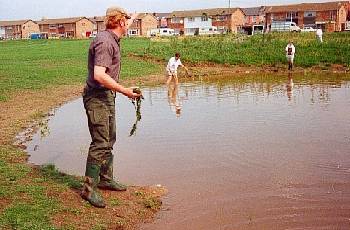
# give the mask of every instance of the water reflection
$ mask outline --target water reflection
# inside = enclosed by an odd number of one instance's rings
[[[293,81],[292,72],[289,72],[288,75],[288,81],[286,86],[287,96],[289,101],[291,101],[293,94],[293,89],[294,85]]]
[[[175,112],[176,116],[176,117],[180,117],[181,113],[181,111],[182,107],[178,97],[178,89],[179,87],[177,83],[173,83],[175,84],[168,84],[168,102],[171,109],[171,110]],[[187,90],[186,92],[188,92]]]
[[[142,120],[139,124],[138,134],[133,138],[128,138],[130,127],[135,121],[135,110],[124,97],[117,97],[118,139],[115,150],[117,175],[127,183],[140,185],[161,184],[167,187],[171,193],[165,199],[165,205],[170,207],[169,211],[161,213],[159,220],[144,229],[204,229],[276,229],[285,229],[309,227],[316,230],[318,226],[348,226],[348,219],[340,219],[350,214],[350,184],[348,179],[350,166],[350,121],[348,117],[350,110],[350,75],[301,76],[295,75],[248,76],[235,76],[206,79],[196,82],[192,80],[169,88],[165,85],[144,89],[145,100],[142,106]],[[67,104],[59,109],[48,125],[51,131],[48,137],[41,139],[39,133],[27,147],[32,150],[36,144],[41,146],[36,151],[30,151],[31,161],[37,164],[54,163],[63,171],[74,174],[82,175],[84,171],[85,150],[89,139],[82,102],[78,100]],[[180,106],[181,120],[176,117],[176,106]]]

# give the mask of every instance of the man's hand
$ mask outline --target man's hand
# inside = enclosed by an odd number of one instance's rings
[[[124,95],[131,99],[135,99],[141,97],[141,94],[137,93],[134,93],[134,88],[125,88],[125,89],[123,93]]]

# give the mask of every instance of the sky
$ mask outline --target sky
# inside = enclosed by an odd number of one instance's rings
[[[124,8],[129,12],[151,12],[168,13],[177,10],[185,10],[200,9],[220,7],[229,7],[229,1],[231,7],[252,7],[264,5],[277,5],[316,2],[329,2],[333,0],[229,0],[147,0],[59,0],[0,0],[0,20],[21,20],[26,19],[39,20],[43,18],[52,18],[75,17],[84,16],[88,17],[93,16],[103,16],[107,8],[111,6],[119,6]]]

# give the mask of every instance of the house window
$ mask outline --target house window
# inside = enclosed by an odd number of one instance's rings
[[[56,25],[52,24],[50,26],[49,24],[49,29],[56,29]]]
[[[304,12],[304,17],[316,17],[316,12],[314,11],[308,11]]]
[[[203,16],[202,14],[201,21],[208,21],[208,17],[205,13]]]
[[[298,17],[298,12],[288,12],[286,16],[287,19],[290,19],[293,18],[291,19],[296,18]]]
[[[195,20],[195,18],[193,17],[189,17],[188,20],[188,22],[194,22]]]
[[[330,11],[330,20],[334,21],[335,19],[336,21],[336,11]]]
[[[225,16],[217,16],[216,19],[216,21],[223,21],[227,20],[227,17]]]
[[[24,31],[25,27],[25,26],[22,27]]]
[[[60,24],[59,23],[58,28],[63,28],[64,27],[63,24]]]
[[[180,23],[181,22],[181,18],[177,17],[173,17],[172,19],[171,17],[171,23]]]

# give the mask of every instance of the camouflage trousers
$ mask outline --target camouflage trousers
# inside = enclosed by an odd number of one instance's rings
[[[94,164],[100,166],[103,170],[107,165],[107,168],[112,167],[113,157],[112,153],[113,147],[116,141],[116,128],[115,105],[115,99],[116,95],[113,91],[105,89],[93,89],[86,87],[83,94],[83,100],[88,122],[89,131],[91,136],[91,143],[89,149],[87,160],[87,164]],[[113,169],[108,169],[106,170],[110,171]],[[109,175],[110,178],[113,175]]]

